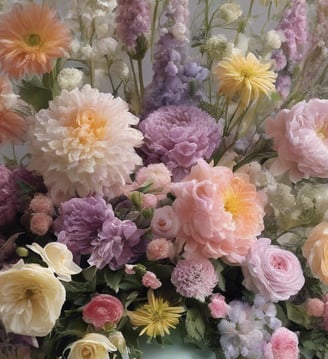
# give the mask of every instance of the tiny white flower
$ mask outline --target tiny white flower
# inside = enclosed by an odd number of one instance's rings
[[[266,33],[265,38],[267,46],[271,48],[272,49],[279,49],[281,46],[281,40],[282,40],[280,35],[279,32],[278,32],[274,30],[270,30],[270,31]]]
[[[82,86],[83,80],[83,72],[75,68],[64,68],[59,74],[57,79],[58,83],[59,86],[61,90],[65,89],[69,91],[73,90],[74,88],[78,88]]]
[[[235,3],[225,3],[221,5],[219,9],[218,15],[221,19],[227,23],[231,23],[237,20],[242,14],[242,10],[239,4]]]

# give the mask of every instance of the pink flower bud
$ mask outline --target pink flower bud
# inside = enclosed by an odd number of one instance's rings
[[[158,289],[162,284],[160,281],[153,272],[148,271],[143,275],[142,279],[142,283],[145,287],[153,289]]]
[[[37,235],[41,236],[46,234],[51,226],[53,222],[53,218],[48,215],[43,213],[36,213],[32,215],[30,222],[30,228],[31,232]]]

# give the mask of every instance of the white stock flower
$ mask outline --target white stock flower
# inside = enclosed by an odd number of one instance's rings
[[[279,49],[281,46],[281,36],[278,31],[273,30],[271,30],[266,33],[265,38],[267,46],[271,48],[272,49]]]
[[[61,312],[62,307],[65,301],[65,288],[49,268],[45,268],[37,264],[26,264],[21,260],[9,269],[0,272],[0,319],[3,323],[7,332],[11,332],[17,334],[32,336],[46,336],[52,329]]]
[[[42,259],[48,266],[58,277],[60,280],[69,282],[71,279],[71,275],[77,274],[81,272],[82,270],[78,265],[73,262],[73,256],[71,252],[65,244],[57,242],[48,243],[43,249],[38,243],[32,243],[32,245],[27,245],[27,247],[36,253],[40,255]]]
[[[73,88],[78,88],[82,86],[83,78],[83,72],[75,68],[64,68],[59,74],[57,79],[58,83],[59,86],[61,90],[65,89],[69,91],[75,89]]]
[[[82,339],[76,341],[70,345],[67,349],[70,349],[67,359],[109,359],[109,352],[117,351],[117,348],[110,342],[108,338],[103,335],[95,333],[90,333],[85,335]]]
[[[237,20],[242,14],[242,10],[240,5],[236,3],[225,3],[221,5],[219,9],[218,16],[227,23],[231,23]]]

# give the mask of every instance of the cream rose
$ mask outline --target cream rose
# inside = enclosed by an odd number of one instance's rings
[[[17,334],[33,336],[46,336],[52,329],[60,314],[63,305],[65,301],[65,290],[61,282],[57,279],[49,268],[45,268],[37,264],[26,264],[22,261],[20,261],[9,269],[0,272],[0,319],[3,323],[7,332],[12,332]]]
[[[43,249],[38,243],[32,243],[32,245],[27,245],[27,247],[36,253],[40,255],[42,259],[48,266],[58,277],[60,280],[69,282],[71,279],[71,275],[77,274],[81,272],[82,270],[78,265],[73,262],[73,256],[71,252],[65,244],[57,242],[48,243]]]
[[[328,222],[322,222],[313,228],[303,246],[303,256],[307,259],[307,263],[313,275],[325,284],[328,284]]]
[[[109,355],[108,352],[112,352],[118,349],[110,342],[108,338],[103,335],[95,333],[90,333],[85,335],[82,339],[76,341],[70,345],[67,349],[71,349],[67,358],[68,359],[109,359]]]

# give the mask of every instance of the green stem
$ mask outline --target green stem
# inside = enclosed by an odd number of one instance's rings
[[[137,61],[138,67],[138,75],[139,79],[140,95],[140,102],[142,103],[144,96],[144,85],[143,74],[142,59],[140,58],[139,57]]]
[[[136,94],[138,107],[137,109],[137,113],[139,114],[141,110],[141,99],[139,90],[138,86],[138,82],[135,69],[134,66],[134,64],[130,55],[129,58],[131,69],[132,70],[134,86]]]
[[[155,33],[156,24],[158,11],[159,9],[159,0],[156,0],[154,9],[152,21],[151,28],[150,46],[151,48],[151,60],[153,60],[153,52]]]

